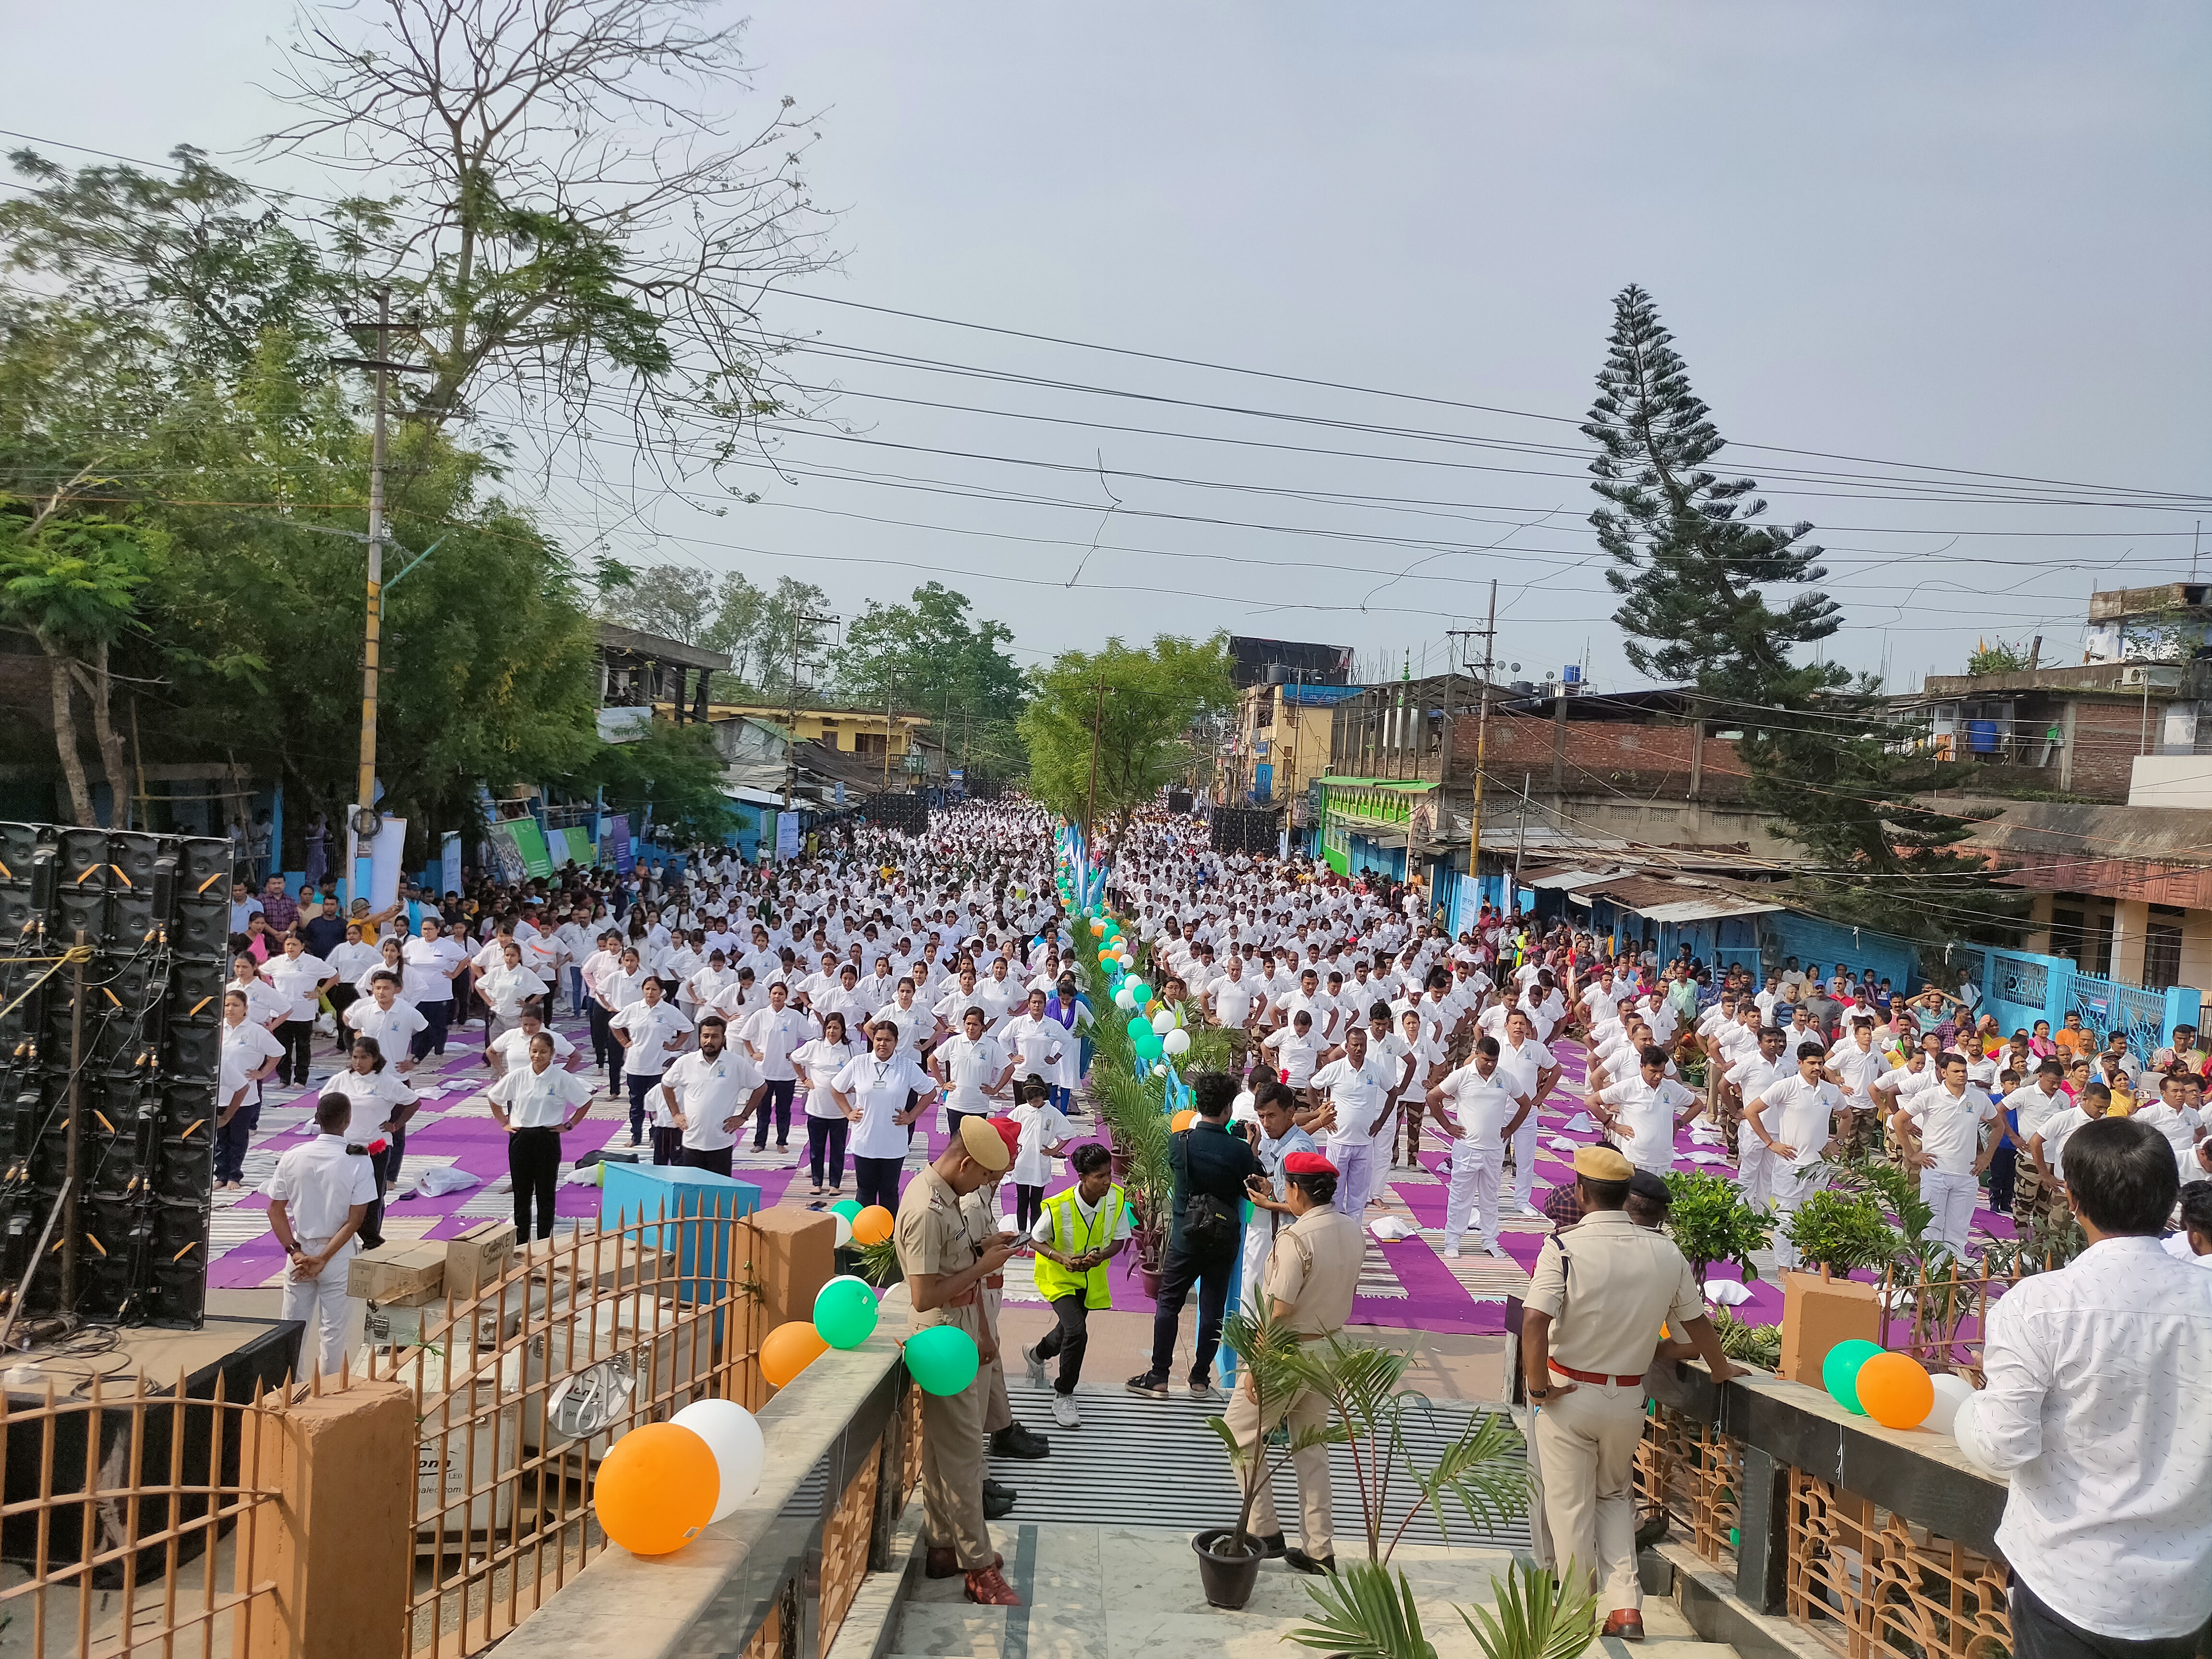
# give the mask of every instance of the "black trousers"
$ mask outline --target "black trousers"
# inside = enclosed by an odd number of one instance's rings
[[[856,1185],[855,1197],[864,1207],[879,1205],[896,1214],[899,1202],[898,1186],[903,1158],[878,1158],[856,1156],[854,1159]]]
[[[595,998],[586,1000],[586,1012],[590,1035],[594,1064],[609,1069],[611,1087],[618,1086],[622,1052],[609,1027],[610,1013]]]
[[[333,1013],[337,1027],[337,1051],[342,1053],[349,1052],[356,1034],[345,1024],[344,1016],[347,1010],[360,996],[359,989],[352,984],[342,982],[334,985],[325,994]]]
[[[812,1186],[824,1186],[825,1161],[828,1167],[827,1185],[834,1189],[842,1186],[850,1123],[843,1115],[828,1118],[809,1115],[807,1121],[810,1164]]]
[[[684,1167],[703,1170],[726,1176],[732,1175],[734,1147],[705,1150],[686,1147],[683,1153],[682,1163]]]
[[[2018,1149],[2009,1139],[1998,1147],[1990,1158],[1988,1167],[1988,1192],[1990,1206],[1997,1214],[2010,1214],[2016,1187]]]
[[[657,1073],[648,1077],[641,1077],[633,1073],[627,1080],[630,1102],[629,1121],[631,1145],[640,1144],[653,1103],[652,1097],[660,1083],[660,1075]]]
[[[767,1092],[757,1114],[754,1146],[757,1152],[766,1146],[771,1113],[775,1119],[777,1145],[780,1150],[787,1146],[796,1086],[796,1079],[766,1081]]]
[[[2192,1659],[2206,1651],[2207,1635],[2212,1635],[2212,1624],[2185,1634],[2154,1639],[2129,1639],[2100,1636],[2072,1625],[2053,1611],[2015,1576],[2009,1595],[2014,1659]]]
[[[1173,1362],[1181,1312],[1194,1285],[1199,1291],[1199,1312],[1191,1377],[1193,1382],[1210,1381],[1227,1299],[1230,1278],[1237,1259],[1237,1246],[1210,1252],[1192,1251],[1178,1242],[1170,1245],[1163,1265],[1162,1285],[1156,1311],[1151,1376],[1162,1379],[1169,1376]]]
[[[551,1127],[515,1128],[509,1134],[508,1156],[518,1241],[549,1237],[552,1230],[556,1186],[561,1157],[561,1132]],[[538,1224],[532,1231],[533,1203]]]
[[[418,1004],[418,1011],[426,1021],[425,1028],[413,1034],[410,1042],[410,1056],[418,1061],[434,1052],[442,1054],[446,1045],[453,1004],[449,1000]]]
[[[1017,1227],[1024,1237],[1042,1214],[1044,1188],[1042,1184],[1031,1185],[1017,1182],[1015,1187],[1017,1204]]]
[[[1078,1384],[1087,1346],[1087,1308],[1085,1293],[1079,1291],[1054,1300],[1050,1304],[1059,1322],[1034,1345],[1041,1359],[1060,1359],[1054,1384],[1056,1394],[1073,1395]]]
[[[312,1020],[289,1019],[280,1024],[274,1033],[283,1050],[278,1062],[278,1079],[283,1085],[306,1084],[310,1077],[313,1024]]]
[[[679,1128],[655,1127],[651,1130],[652,1163],[657,1166],[680,1166],[684,1164],[683,1131]]]

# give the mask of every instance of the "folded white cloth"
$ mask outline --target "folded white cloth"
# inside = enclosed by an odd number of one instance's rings
[[[1717,1279],[1706,1280],[1703,1287],[1705,1298],[1709,1303],[1725,1307],[1741,1306],[1751,1300],[1752,1292],[1739,1282]]]

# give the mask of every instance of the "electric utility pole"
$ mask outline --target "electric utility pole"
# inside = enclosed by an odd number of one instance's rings
[[[1449,630],[1454,640],[1479,637],[1484,640],[1483,655],[1479,665],[1469,659],[1467,666],[1480,674],[1477,752],[1470,812],[1469,878],[1475,886],[1478,906],[1480,899],[1480,857],[1487,728],[1494,659],[1497,580],[1492,580],[1486,629],[1480,630]]]
[[[798,710],[799,667],[803,637],[811,640],[802,632],[814,625],[836,622],[836,617],[814,614],[802,605],[793,612],[791,667],[787,688],[787,755],[784,779],[781,811],[791,811],[798,764],[796,755],[796,717]]]
[[[372,450],[367,535],[365,639],[362,662],[362,707],[356,806],[348,823],[345,892],[348,900],[365,896],[356,890],[362,836],[374,836],[380,823],[374,799],[383,574],[386,431],[386,397],[388,374],[406,368],[389,359],[391,323],[389,289],[378,289],[378,319],[374,327],[376,343],[374,357],[332,359],[334,365],[367,370],[373,378]]]
[[[1105,684],[1102,675],[1095,684],[1096,699],[1093,729],[1093,741],[1090,770],[1089,799],[1085,825],[1085,855],[1095,861],[1097,855],[1095,842],[1096,807],[1099,752],[1103,731],[1103,711]]]

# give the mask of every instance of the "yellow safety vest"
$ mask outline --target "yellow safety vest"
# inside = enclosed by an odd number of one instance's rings
[[[1063,1255],[1073,1256],[1107,1247],[1117,1235],[1124,1200],[1123,1188],[1113,1185],[1087,1224],[1077,1212],[1077,1187],[1073,1186],[1044,1200],[1044,1211],[1053,1222],[1053,1248]],[[1048,1302],[1082,1291],[1087,1309],[1106,1309],[1112,1306],[1107,1263],[1102,1262],[1084,1273],[1076,1273],[1038,1255],[1031,1259],[1036,1289]]]

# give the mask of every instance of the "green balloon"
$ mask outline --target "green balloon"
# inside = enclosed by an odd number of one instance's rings
[[[830,1206],[832,1212],[842,1216],[849,1222],[857,1217],[864,1207],[856,1199],[844,1199]]]
[[[1133,1050],[1138,1058],[1148,1063],[1160,1060],[1164,1054],[1164,1039],[1147,1026],[1141,1036],[1133,1039]]]
[[[905,1363],[916,1384],[927,1393],[942,1396],[960,1393],[973,1382],[979,1370],[980,1355],[973,1338],[956,1325],[940,1324],[913,1334],[903,1345]]]
[[[1834,1345],[1823,1360],[1822,1375],[1824,1387],[1837,1402],[1856,1415],[1868,1414],[1857,1396],[1856,1381],[1860,1368],[1872,1358],[1884,1352],[1880,1344],[1863,1339],[1853,1339]]]
[[[1133,1043],[1139,1042],[1142,1036],[1152,1033],[1149,1021],[1142,1014],[1134,1014],[1127,1022],[1125,1029]]]
[[[846,1274],[829,1280],[817,1293],[813,1308],[814,1328],[824,1341],[836,1349],[852,1349],[864,1342],[875,1328],[879,1316],[876,1292],[863,1279]]]
[[[1152,988],[1138,975],[1133,973],[1123,982],[1137,1005],[1141,1007],[1149,1003],[1152,997]]]

